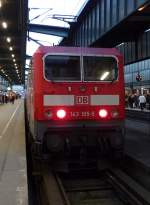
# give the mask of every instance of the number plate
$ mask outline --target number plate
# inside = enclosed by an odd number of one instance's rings
[[[89,103],[89,96],[75,96],[75,104],[78,105],[85,105],[83,104],[88,105]]]
[[[78,112],[70,112],[71,117],[76,118],[91,118],[95,117],[95,112],[93,111],[84,111],[80,112],[76,111]]]

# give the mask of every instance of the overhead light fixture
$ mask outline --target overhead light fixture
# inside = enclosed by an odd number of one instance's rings
[[[13,62],[16,62],[15,58],[14,60],[13,58]]]
[[[6,40],[9,44],[11,42],[11,38],[9,37],[7,37]]]
[[[6,22],[2,22],[2,26],[5,30],[7,27],[7,23]]]
[[[139,9],[138,7],[138,11],[140,11],[144,10],[146,6],[144,5],[143,7],[142,5]]]
[[[14,49],[10,46],[9,49],[11,51]]]
[[[121,43],[116,46],[120,46],[124,45],[124,42]]]
[[[13,59],[15,56],[14,54],[11,55]]]
[[[10,91],[11,89],[11,87],[8,87],[7,90]]]
[[[0,0],[0,9],[2,6],[2,1]]]
[[[100,80],[104,80],[109,74],[108,70],[107,72],[103,73],[103,74],[100,79]]]
[[[144,31],[145,32],[149,32],[150,30],[150,28]]]

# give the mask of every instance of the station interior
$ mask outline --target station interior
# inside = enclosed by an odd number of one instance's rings
[[[150,0],[79,0],[71,1],[67,0],[59,1],[38,0],[36,4],[34,0],[0,0],[0,205],[73,205],[87,204],[94,205],[98,204],[107,205],[137,204],[146,205],[150,204]],[[123,154],[117,158],[113,159],[109,147],[108,139],[105,133],[99,144],[102,154],[99,160],[96,154],[93,162],[87,160],[88,151],[83,147],[77,151],[79,156],[78,162],[72,163],[69,157],[69,166],[65,161],[57,166],[57,153],[53,161],[46,152],[41,159],[37,153],[41,152],[40,141],[46,125],[49,132],[45,136],[59,139],[57,132],[60,126],[54,123],[50,124],[54,114],[48,110],[48,106],[56,104],[61,107],[60,123],[66,114],[62,112],[65,105],[77,105],[76,110],[70,114],[77,121],[73,124],[66,120],[60,133],[62,137],[69,131],[64,129],[66,125],[76,133],[80,126],[77,122],[80,113],[76,111],[81,101],[85,104],[89,102],[95,106],[99,105],[97,101],[101,100],[101,105],[107,104],[103,108],[113,105],[111,99],[117,108],[116,97],[115,84],[121,78],[124,86],[120,91],[124,99],[120,99],[122,112],[126,114],[123,120]],[[84,73],[84,55],[90,56],[85,52],[86,48],[101,48],[103,58],[108,56],[102,49],[115,49],[115,52],[122,57],[117,66],[123,65],[122,69],[123,77],[113,78],[108,80],[104,86],[106,76],[101,77],[102,84],[98,88],[99,78],[89,92],[85,90],[88,88],[84,85],[87,73]],[[72,54],[73,68],[66,78],[75,75],[76,79],[80,73],[76,70],[81,63],[81,76],[82,84],[77,85],[79,80],[65,83],[64,87],[59,85],[54,88],[56,84],[62,81],[63,72],[58,71],[60,62],[66,63],[65,58],[77,47],[83,52],[77,64],[77,54]],[[55,58],[56,53],[52,54],[54,63],[49,62],[51,49],[46,53],[47,48],[43,49],[44,54],[36,62],[36,57],[41,55],[42,51],[36,49],[43,46],[66,48],[67,52],[62,60]],[[41,76],[31,69],[34,64],[38,67],[41,62],[47,67],[57,65],[57,70],[48,74],[53,76],[48,79],[46,70],[43,78],[45,83],[40,82]],[[102,126],[106,129],[109,118],[98,122],[97,117],[95,122],[88,127],[88,122],[81,126],[85,129],[88,136],[98,132]],[[31,86],[34,79],[30,76],[34,73],[39,85],[36,95],[40,96],[41,89],[46,89],[42,99],[34,101],[33,94],[27,99],[29,93],[36,88]],[[36,134],[31,141],[33,134],[29,127],[29,116],[39,116],[39,121],[30,125]],[[67,150],[67,158],[70,150],[70,143],[68,134],[64,142],[60,141]],[[89,112],[81,104],[85,116],[79,120],[90,116],[90,120],[94,118],[94,114]],[[49,147],[56,146],[57,141],[52,142],[44,138],[42,143],[47,142]],[[78,86],[81,92],[80,97],[72,100],[74,94]],[[86,135],[79,132],[82,138],[81,144],[85,143]],[[43,108],[41,115],[40,106],[43,102],[47,108]],[[36,146],[30,145],[37,137]],[[35,108],[31,109],[30,104],[33,100]],[[67,86],[67,98],[65,98],[65,86]],[[44,114],[49,118],[48,123],[44,118]],[[109,61],[115,56],[111,53]],[[104,92],[109,85],[110,91]],[[93,94],[87,98],[88,92]],[[58,49],[60,57],[62,51]],[[72,48],[69,53],[67,48]],[[61,89],[57,94],[57,88]],[[74,130],[72,126],[78,126]],[[90,62],[86,63],[87,68]],[[89,129],[93,126],[92,131]],[[91,79],[90,85],[93,83]]]

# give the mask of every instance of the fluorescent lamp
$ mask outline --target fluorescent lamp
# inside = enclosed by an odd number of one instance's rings
[[[108,70],[107,72],[103,73],[103,74],[100,79],[100,80],[104,80],[109,74]]]
[[[9,47],[9,50],[12,51],[14,49],[11,47]]]
[[[138,8],[138,11],[140,11],[144,10],[146,6],[141,6],[143,7]]]
[[[6,39],[9,44],[11,42],[11,38],[10,37],[6,37],[8,38]]]
[[[5,30],[7,27],[7,23],[6,22],[2,22],[2,26]]]

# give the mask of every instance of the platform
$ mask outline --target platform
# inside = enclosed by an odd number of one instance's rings
[[[143,110],[135,108],[126,108],[126,117],[129,118],[130,118],[138,120],[149,121],[150,123],[150,110],[146,109]]]
[[[26,157],[25,140],[24,117],[24,105],[23,100],[16,100],[14,104],[8,103],[9,104],[0,105],[0,205],[28,205],[28,197],[27,180]]]
[[[125,151],[127,155],[131,158],[135,160],[150,171],[150,123],[148,122],[141,121],[137,121],[132,119],[127,119],[125,125],[126,123],[126,134],[125,147]]]

